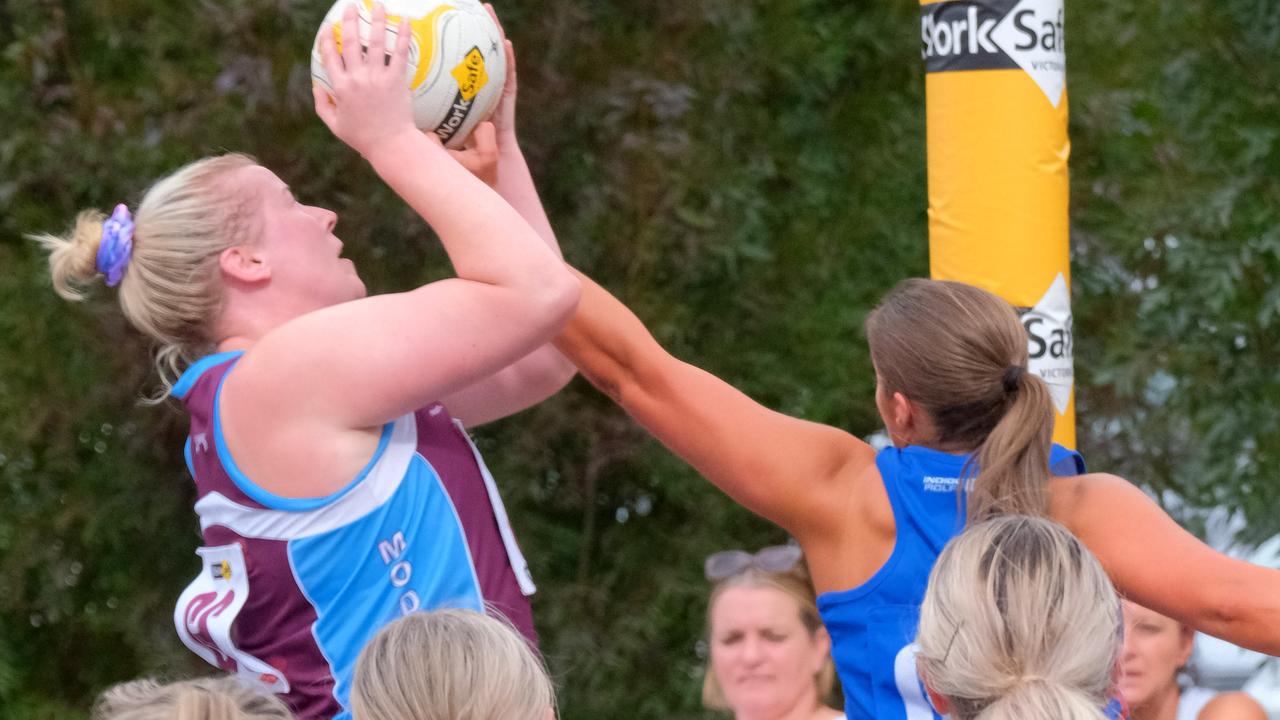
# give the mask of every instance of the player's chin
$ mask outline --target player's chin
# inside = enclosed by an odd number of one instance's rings
[[[342,301],[347,301],[361,299],[367,296],[368,292],[364,282],[352,268],[348,277],[343,285],[346,289]]]
[[[367,290],[364,282],[360,276],[357,268],[354,262],[346,258],[342,258],[342,262],[346,267],[346,272],[348,276],[346,279],[347,284],[356,293],[355,297],[359,298],[367,296]]]

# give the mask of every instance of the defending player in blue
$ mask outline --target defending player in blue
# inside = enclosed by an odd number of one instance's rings
[[[942,548],[966,523],[1012,513],[1048,516],[1063,524],[1097,555],[1121,593],[1210,634],[1262,652],[1280,653],[1280,573],[1222,556],[1183,530],[1136,487],[1113,474],[1084,474],[1076,456],[1051,445],[1054,413],[1045,383],[1029,371],[1026,334],[1010,304],[979,288],[952,282],[907,279],[887,295],[867,320],[866,330],[877,377],[876,404],[894,445],[879,452],[845,430],[783,415],[763,407],[717,377],[668,354],[624,305],[586,278],[579,310],[556,343],[585,375],[663,443],[745,507],[781,525],[799,541],[809,561],[852,720],[916,720],[934,717],[916,674],[911,643],[929,572]]]

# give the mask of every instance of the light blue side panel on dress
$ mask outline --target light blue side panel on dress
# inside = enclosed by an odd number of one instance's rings
[[[483,611],[483,603],[464,534],[454,508],[433,468],[418,455],[410,463],[405,479],[387,502],[363,517],[330,532],[290,541],[290,560],[300,586],[318,612],[314,633],[336,677],[335,697],[349,711],[350,683],[358,653],[380,628],[403,615],[418,609],[459,608]]]

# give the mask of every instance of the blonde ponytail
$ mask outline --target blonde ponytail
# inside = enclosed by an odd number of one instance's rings
[[[952,720],[1092,720],[1102,718],[1122,642],[1120,602],[1100,563],[1066,529],[1046,519],[1008,515],[971,526],[946,547],[933,568],[921,610],[917,639],[917,666],[926,685],[950,703]]]
[[[183,365],[213,350],[212,326],[221,308],[222,289],[217,264],[223,250],[247,242],[253,233],[249,205],[255,200],[244,196],[234,184],[225,181],[227,174],[255,163],[245,155],[231,154],[193,162],[154,184],[144,196],[133,216],[132,253],[118,287],[122,311],[133,326],[157,343],[156,365],[167,391]],[[73,228],[66,236],[39,234],[28,236],[49,251],[50,276],[56,293],[71,301],[85,299],[85,288],[102,275],[96,263],[106,215],[93,209],[80,212]]]
[[[71,301],[81,301],[85,296],[83,288],[99,274],[96,268],[96,257],[102,235],[102,225],[106,218],[105,214],[96,210],[84,210],[78,214],[71,232],[66,238],[53,235],[33,235],[33,239],[41,244],[49,253],[50,272],[54,289],[62,297]]]
[[[996,700],[974,716],[974,720],[1103,720],[1107,717],[1096,699],[1081,691],[1059,684],[1040,681],[1023,683]],[[960,716],[956,715],[954,720],[959,720]]]
[[[938,433],[937,443],[971,451],[978,471],[967,500],[970,523],[1004,513],[1040,515],[1047,513],[1045,485],[1049,479],[1049,457],[1054,415],[1046,384],[1028,371],[1028,335],[1010,304],[980,288],[958,282],[906,279],[886,295],[865,322],[873,363],[886,392],[900,392],[929,412]]]

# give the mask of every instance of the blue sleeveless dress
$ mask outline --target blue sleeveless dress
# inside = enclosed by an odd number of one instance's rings
[[[816,603],[832,641],[832,653],[846,699],[846,714],[849,720],[938,720],[916,672],[914,640],[919,612],[930,572],[944,545],[963,529],[965,519],[957,499],[957,487],[969,454],[951,455],[921,446],[883,449],[876,458],[897,525],[894,551],[881,569],[859,587],[820,594]],[[1081,455],[1054,444],[1049,461],[1054,475],[1076,475],[1086,471]]]

